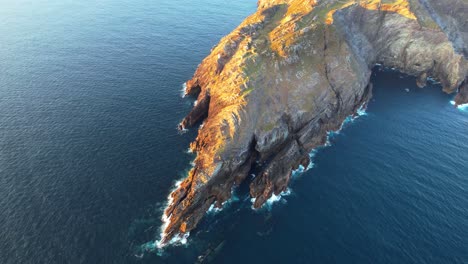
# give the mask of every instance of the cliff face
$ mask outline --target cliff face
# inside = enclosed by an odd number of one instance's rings
[[[325,143],[327,131],[338,129],[345,118],[365,106],[371,96],[372,86],[369,82],[371,69],[377,62],[418,77],[418,85],[423,87],[428,76],[439,80],[445,92],[450,93],[460,91],[455,101],[459,104],[468,103],[468,64],[466,58],[466,12],[468,5],[467,0],[446,0],[442,6],[438,0],[370,0],[362,1],[340,0],[259,0],[257,12],[249,17],[237,28],[223,39],[202,62],[191,80],[187,82],[187,95],[197,97],[198,102],[179,127],[184,128],[205,122],[191,148],[197,154],[194,167],[179,187],[173,192],[164,216],[165,222],[161,246],[174,237],[188,232],[194,228],[212,204],[219,207],[230,198],[232,188],[244,181],[253,167],[260,171],[250,185],[250,195],[255,198],[254,207],[259,209],[268,198],[285,190],[291,177],[291,170],[308,163],[308,152]]]

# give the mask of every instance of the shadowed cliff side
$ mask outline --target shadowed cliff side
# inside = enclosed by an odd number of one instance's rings
[[[274,194],[279,194],[287,188],[292,170],[309,163],[308,152],[325,143],[327,131],[338,130],[345,118],[366,105],[371,96],[372,86],[369,82],[371,68],[377,63],[396,68],[405,73],[418,77],[418,86],[424,87],[428,76],[439,80],[446,93],[458,92],[456,104],[468,103],[468,90],[467,86],[468,64],[463,55],[466,45],[463,38],[466,28],[463,16],[450,14],[442,15],[447,8],[433,7],[435,0],[373,0],[359,1],[337,0],[320,1],[310,0],[259,0],[257,12],[249,17],[237,28],[220,42],[203,61],[187,85],[186,95],[197,97],[198,103],[181,123],[180,128],[187,128],[199,122],[204,122],[195,141],[189,146],[197,155],[189,175],[171,195],[171,200],[164,214],[165,223],[160,247],[180,234],[187,233],[194,228],[212,204],[219,207],[230,198],[232,188],[244,181],[254,165],[260,172],[250,184],[250,195],[255,198],[254,207],[259,208]],[[443,3],[467,9],[467,1],[451,0]],[[444,21],[450,21],[458,26],[447,27]]]

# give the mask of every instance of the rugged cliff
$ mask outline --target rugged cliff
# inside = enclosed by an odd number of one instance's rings
[[[191,80],[187,82],[186,95],[197,97],[197,103],[180,125],[181,130],[203,122],[196,139],[190,147],[197,155],[189,175],[170,196],[170,202],[163,217],[165,222],[160,247],[173,238],[191,231],[212,204],[219,207],[230,198],[232,188],[244,181],[253,168],[259,172],[250,185],[250,195],[255,198],[254,207],[259,209],[268,198],[285,190],[291,177],[291,170],[309,162],[308,154],[312,149],[325,143],[327,131],[338,129],[345,118],[365,106],[371,96],[372,86],[369,82],[372,66],[379,63],[417,77],[419,87],[425,86],[427,78],[431,77],[440,81],[444,91],[450,93],[460,91],[455,100],[457,104],[468,103],[468,63],[466,57],[468,0],[367,0],[363,1],[335,0],[259,0],[257,12],[249,17],[237,28],[223,39],[202,62]]]

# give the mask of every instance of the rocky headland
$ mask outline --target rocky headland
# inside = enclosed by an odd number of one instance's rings
[[[250,184],[250,194],[254,201],[253,207],[259,208],[274,194],[278,195],[287,188],[293,170],[309,163],[308,152],[326,142],[327,132],[339,129],[344,119],[366,105],[372,94],[372,85],[369,81],[372,67],[378,63],[416,77],[418,86],[424,87],[428,78],[437,79],[446,93],[458,93],[455,98],[456,105],[468,104],[468,31],[468,0],[261,0],[257,11],[217,44],[199,66],[192,79],[187,82],[186,95],[196,97],[198,102],[180,125],[181,130],[202,123],[196,139],[189,148],[197,154],[193,168],[183,182],[170,195],[170,200],[163,217],[165,221],[160,246],[194,229],[211,205],[220,207],[231,197],[231,189],[243,182],[254,168],[259,172]]]

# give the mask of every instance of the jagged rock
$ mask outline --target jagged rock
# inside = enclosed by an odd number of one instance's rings
[[[416,83],[419,88],[424,88],[426,86],[427,82],[427,77],[428,77],[426,72],[424,72],[418,76],[416,82]]]
[[[460,87],[457,95],[455,98],[455,104],[456,106],[468,103],[468,82],[466,79],[465,81]]]
[[[178,234],[191,231],[212,204],[219,206],[230,197],[232,188],[245,180],[251,168],[255,165],[260,172],[250,185],[250,193],[255,200],[254,207],[258,208],[273,194],[278,194],[287,188],[291,175],[291,170],[309,163],[307,153],[325,143],[327,131],[339,129],[344,119],[366,105],[372,95],[372,86],[369,82],[372,67],[378,63],[417,77],[419,87],[424,85],[428,76],[437,79],[447,93],[457,92],[456,104],[468,103],[468,89],[467,85],[468,65],[465,58],[467,21],[465,17],[468,3],[461,0],[366,0],[362,1],[340,0],[259,0],[257,12],[249,17],[236,29],[221,40],[199,66],[191,80],[187,82],[186,94],[197,97],[198,103],[181,124],[182,129],[204,120],[204,124],[191,148],[197,154],[194,167],[178,189],[171,194],[172,200],[165,212],[168,223],[161,242],[165,243]]]

